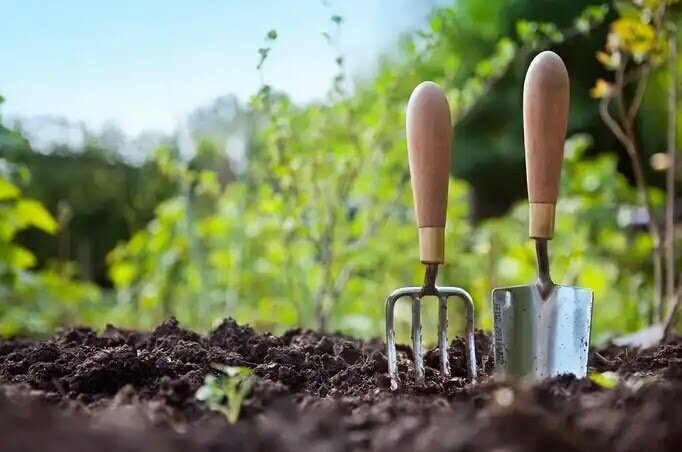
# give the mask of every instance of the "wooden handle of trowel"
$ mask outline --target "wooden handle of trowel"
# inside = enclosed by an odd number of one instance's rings
[[[558,55],[550,51],[544,51],[535,57],[529,66],[524,83],[523,100],[523,121],[528,194],[530,204],[529,233],[530,237],[536,239],[552,239],[554,232],[555,208],[558,196],[564,144],[566,134],[569,106],[569,79],[565,65]]]
[[[434,82],[423,82],[414,89],[408,102],[406,114],[406,129],[412,189],[416,215],[419,229],[420,255],[421,262],[427,264],[440,264],[444,262],[444,236],[447,206],[452,128],[449,105],[442,89]]]

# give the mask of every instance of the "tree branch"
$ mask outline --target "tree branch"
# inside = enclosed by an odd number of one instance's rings
[[[608,110],[608,106],[610,101],[610,97],[605,97],[601,99],[599,105],[599,109],[600,115],[603,121],[620,142],[623,144],[626,149],[629,149],[629,141],[619,124],[615,120],[611,115]]]
[[[648,81],[651,70],[651,60],[649,59],[645,65],[641,70],[641,73],[633,100],[627,113],[627,119],[631,125],[638,112],[648,85]]]
[[[679,285],[675,293],[675,303],[673,309],[669,313],[664,327],[663,340],[668,339],[671,335],[677,322],[678,317],[682,299],[682,285]]]
[[[647,228],[653,243],[653,252],[652,261],[654,274],[653,321],[661,321],[661,299],[662,279],[661,258],[662,254],[660,234],[659,229],[656,223],[653,209],[639,153],[631,125],[624,116],[625,108],[623,100],[623,80],[621,71],[621,76],[617,76],[617,81],[614,88],[615,94],[621,113],[624,117],[622,126],[612,117],[608,110],[609,98],[605,97],[600,101],[599,108],[601,118],[616,137],[624,146],[631,162],[636,187],[647,214]]]

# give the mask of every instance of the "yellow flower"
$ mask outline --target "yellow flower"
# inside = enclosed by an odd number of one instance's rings
[[[631,18],[621,18],[611,23],[611,33],[616,39],[609,39],[613,42],[617,42],[620,48],[630,53],[636,61],[641,62],[644,58],[654,47],[656,43],[655,38],[655,32],[652,26],[637,19]]]
[[[609,53],[602,51],[597,51],[596,56],[597,60],[603,64],[607,69],[613,70],[617,68],[620,63],[620,56],[621,56],[619,51],[614,51],[613,53]]]
[[[612,90],[612,84],[601,78],[597,79],[594,87],[590,91],[590,95],[594,98],[599,98],[610,97]]]

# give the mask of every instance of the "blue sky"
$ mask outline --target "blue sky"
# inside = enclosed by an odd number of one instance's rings
[[[324,95],[335,72],[334,55],[320,33],[331,30],[330,10],[345,17],[340,44],[353,75],[370,73],[378,56],[389,51],[400,33],[422,26],[434,1],[396,0],[330,0],[330,9],[319,0],[195,0],[0,0],[0,93],[7,99],[0,112],[12,116],[60,115],[72,120],[82,120],[96,128],[108,121],[114,121],[131,135],[150,128],[171,131],[188,112],[220,95],[232,93],[245,100],[258,89],[257,52],[268,30],[276,29],[279,35],[266,66],[266,82],[287,92],[296,100],[305,101]]]

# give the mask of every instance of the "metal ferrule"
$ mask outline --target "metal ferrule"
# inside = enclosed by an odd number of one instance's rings
[[[529,237],[535,239],[552,239],[554,234],[555,222],[555,204],[547,203],[530,203],[529,208]]]
[[[444,261],[444,253],[445,227],[423,227],[419,229],[419,239],[420,261],[425,264],[442,264]]]

